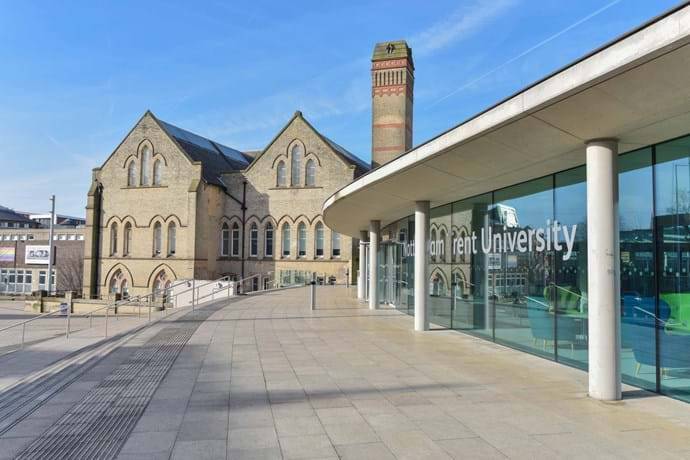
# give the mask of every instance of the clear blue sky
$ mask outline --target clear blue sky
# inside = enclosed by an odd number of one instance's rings
[[[93,167],[99,167],[147,108],[160,118],[238,149],[262,149],[298,108],[318,129],[367,161],[370,157],[370,55],[376,41],[405,38],[413,49],[416,68],[414,120],[414,144],[420,143],[677,4],[675,0],[582,0],[578,1],[478,0],[302,2],[228,1],[115,1],[17,2],[0,0],[0,204],[21,210],[46,211],[50,193],[58,195],[58,212],[82,216]]]

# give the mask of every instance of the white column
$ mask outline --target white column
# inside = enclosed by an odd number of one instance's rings
[[[617,141],[609,139],[588,141],[586,148],[587,196],[587,246],[588,268],[588,336],[589,364],[589,397],[601,400],[621,400],[620,340],[619,245],[618,205]]]
[[[371,220],[369,227],[369,306],[370,309],[376,309],[378,305],[378,295],[377,291],[378,285],[378,266],[377,262],[378,250],[378,246],[380,234],[380,221],[376,220]]]
[[[366,297],[366,269],[367,265],[366,256],[366,241],[368,233],[369,232],[363,231],[360,232],[359,250],[359,263],[358,284],[357,295],[359,301],[364,301]]]
[[[427,310],[428,286],[428,273],[427,252],[429,232],[430,205],[429,201],[418,201],[416,204],[415,215],[414,278],[414,293],[415,331],[427,331],[429,328],[429,322]]]

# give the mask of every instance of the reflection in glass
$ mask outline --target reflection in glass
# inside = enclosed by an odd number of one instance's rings
[[[546,247],[541,251],[519,251],[516,245],[506,245],[506,240],[493,242],[488,264],[489,292],[495,303],[495,340],[553,359],[555,355],[554,328],[556,305],[554,301],[558,290],[553,279],[553,253]],[[493,240],[502,233],[515,239],[518,232],[527,231],[533,247],[537,246],[535,231],[541,228],[546,238],[553,220],[553,177],[549,176],[494,192],[494,204],[492,208],[490,227]]]
[[[655,184],[656,212],[655,219],[659,259],[658,270],[659,275],[658,284],[659,297],[657,315],[659,345],[658,358],[661,391],[686,400],[690,400],[690,138],[686,137],[656,146]]]

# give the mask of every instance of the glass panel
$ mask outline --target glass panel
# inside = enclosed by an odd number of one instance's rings
[[[622,155],[619,159],[620,280],[621,298],[621,370],[624,381],[647,389],[656,390],[656,348],[655,329],[656,291],[652,220],[653,214],[653,188],[652,155],[651,148]]]
[[[656,146],[655,182],[656,214],[655,219],[658,242],[659,266],[658,293],[659,291],[658,313],[659,339],[658,364],[661,369],[660,391],[690,402],[690,205],[690,136]]]
[[[554,289],[553,276],[553,235],[555,230],[553,224],[553,177],[549,176],[494,192],[494,205],[491,211],[490,239],[485,242],[491,244],[488,266],[492,296],[495,303],[495,337],[497,341],[553,359],[554,355],[554,318],[556,306],[550,293]]]
[[[555,307],[556,317],[557,356],[558,360],[586,370],[588,359],[587,330],[588,323],[587,302],[587,235],[586,170],[584,166],[560,173],[555,175],[555,188],[554,193],[557,236],[554,255],[555,280],[547,290],[546,303]]]
[[[448,328],[452,328],[451,313],[451,277],[451,268],[449,252],[450,246],[449,238],[451,226],[451,204],[431,209],[430,216],[429,245],[428,251],[420,250],[426,252],[428,264],[428,305],[430,322]]]
[[[455,234],[450,251],[452,262],[452,287],[454,291],[451,297],[453,301],[453,328],[465,330],[488,338],[493,338],[493,306],[489,296],[493,290],[489,285],[490,278],[486,269],[488,261],[481,248],[480,241],[482,229],[488,228],[488,213],[492,204],[492,194],[488,193],[483,195],[453,203],[452,208],[452,231],[451,236]]]

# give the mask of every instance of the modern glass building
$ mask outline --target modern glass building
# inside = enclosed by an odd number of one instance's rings
[[[324,205],[325,223],[337,231],[360,238],[360,296],[376,309],[385,304],[415,316],[415,329],[441,328],[457,330],[590,372],[590,396],[611,401],[621,397],[621,381],[690,402],[690,135],[690,7],[684,6],[648,23],[456,127],[367,174],[332,196]]]

